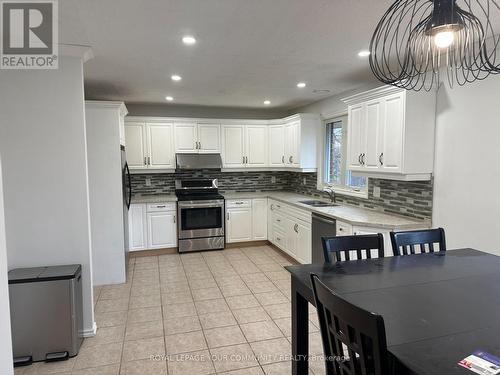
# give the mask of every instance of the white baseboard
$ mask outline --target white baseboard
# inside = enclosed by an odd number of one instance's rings
[[[93,323],[93,327],[90,329],[84,329],[82,334],[84,338],[85,337],[92,337],[96,335],[97,330],[97,326],[95,320]]]

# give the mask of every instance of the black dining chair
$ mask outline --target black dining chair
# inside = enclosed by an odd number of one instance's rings
[[[388,357],[384,320],[382,316],[363,309],[346,301],[328,288],[315,274],[311,274],[311,281],[319,319],[325,359],[326,375],[387,375],[393,372]]]
[[[435,245],[438,245],[439,251],[446,251],[445,232],[443,228],[436,228],[438,229],[421,230],[398,232],[391,232],[390,234],[392,247],[394,256],[407,255],[413,254],[435,252]]]
[[[331,263],[340,261],[344,261],[364,259],[369,259],[373,258],[372,252],[374,249],[378,258],[384,257],[384,242],[383,235],[379,233],[379,234],[362,235],[354,236],[346,236],[324,237],[322,239],[323,249],[325,262]]]

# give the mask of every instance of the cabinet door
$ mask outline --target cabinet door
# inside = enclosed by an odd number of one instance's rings
[[[267,126],[259,126],[246,126],[245,129],[246,137],[245,135],[246,142],[245,146],[246,166],[249,167],[266,167],[268,164],[268,130]]]
[[[269,127],[269,166],[274,167],[281,167],[285,165],[285,129],[284,125],[274,125]]]
[[[301,263],[306,264],[310,264],[312,261],[312,235],[311,226],[308,224],[297,222],[296,225],[295,230],[297,238],[297,258]]]
[[[380,154],[379,149],[379,138],[383,120],[383,108],[384,100],[378,99],[367,103],[365,109],[366,116],[365,123],[365,130],[364,139],[362,139],[362,143],[364,143],[363,152],[366,154],[362,158],[362,162],[365,169],[370,170],[378,170],[380,165],[379,158]]]
[[[248,241],[252,241],[252,213],[251,208],[235,208],[233,209],[228,209],[226,217],[227,225],[227,235],[226,240],[228,243]]]
[[[175,123],[174,129],[175,137],[175,147],[176,153],[198,153],[197,144],[197,124],[193,123]]]
[[[287,166],[294,167],[300,167],[300,157],[299,153],[300,141],[300,122],[296,121],[285,125],[285,162]]]
[[[265,198],[263,199],[253,199],[252,204],[252,222],[253,240],[267,240],[267,199]]]
[[[147,216],[148,242],[148,249],[167,248],[175,247],[177,242],[176,225],[176,214],[174,210],[170,212],[162,212],[148,213]]]
[[[365,126],[364,119],[364,106],[360,104],[361,105],[349,106],[348,127],[348,169],[355,170],[362,169],[361,156],[364,151],[364,144],[365,134],[364,130]]]
[[[287,217],[285,225],[286,229],[286,247],[285,249],[288,254],[295,258],[297,258],[297,236],[295,231],[295,227],[296,223],[294,219],[288,218]]]
[[[199,153],[220,153],[220,124],[198,124],[198,131]]]
[[[222,155],[224,167],[227,168],[239,168],[244,167],[244,163],[243,159],[244,155],[244,126],[228,125],[222,126],[223,144]]]
[[[148,144],[149,153],[148,154],[148,167],[155,169],[171,169],[175,168],[175,156],[173,140],[173,123],[156,123],[154,124],[147,124]]]
[[[392,95],[385,99],[385,113],[382,133],[381,136],[382,141],[381,150],[383,154],[379,155],[381,164],[381,169],[386,172],[402,172],[402,166],[403,136],[405,100],[404,93]]]
[[[146,149],[145,134],[145,123],[135,123],[127,122],[125,125],[125,135],[127,147],[126,146],[127,161],[130,169],[143,169],[147,168],[146,161],[146,154],[145,147]]]
[[[130,251],[144,250],[147,246],[146,213],[146,205],[142,204],[131,204],[128,214],[129,216],[129,247]]]

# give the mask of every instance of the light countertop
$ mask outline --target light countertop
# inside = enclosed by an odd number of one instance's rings
[[[132,197],[131,203],[133,204],[150,203],[157,203],[176,202],[177,198],[175,194],[170,194],[148,195],[141,195],[137,194]]]
[[[223,194],[226,199],[240,199],[269,198],[320,214],[327,217],[346,222],[353,225],[400,230],[416,229],[430,226],[430,222],[398,216],[354,206],[342,204],[334,207],[313,207],[300,203],[300,201],[307,200],[319,200],[326,201],[328,200],[284,191],[276,191],[274,192],[245,192],[229,193]]]

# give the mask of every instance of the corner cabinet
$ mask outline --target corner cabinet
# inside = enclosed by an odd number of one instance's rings
[[[301,209],[284,203],[269,199],[268,202],[268,240],[273,244],[282,250],[302,264],[309,264],[312,260],[312,219],[310,211]]]
[[[348,105],[348,115],[349,119],[348,132],[348,169],[366,176],[400,180],[430,180],[433,170],[436,97],[433,92],[414,92],[391,87],[384,87],[343,99]]]

